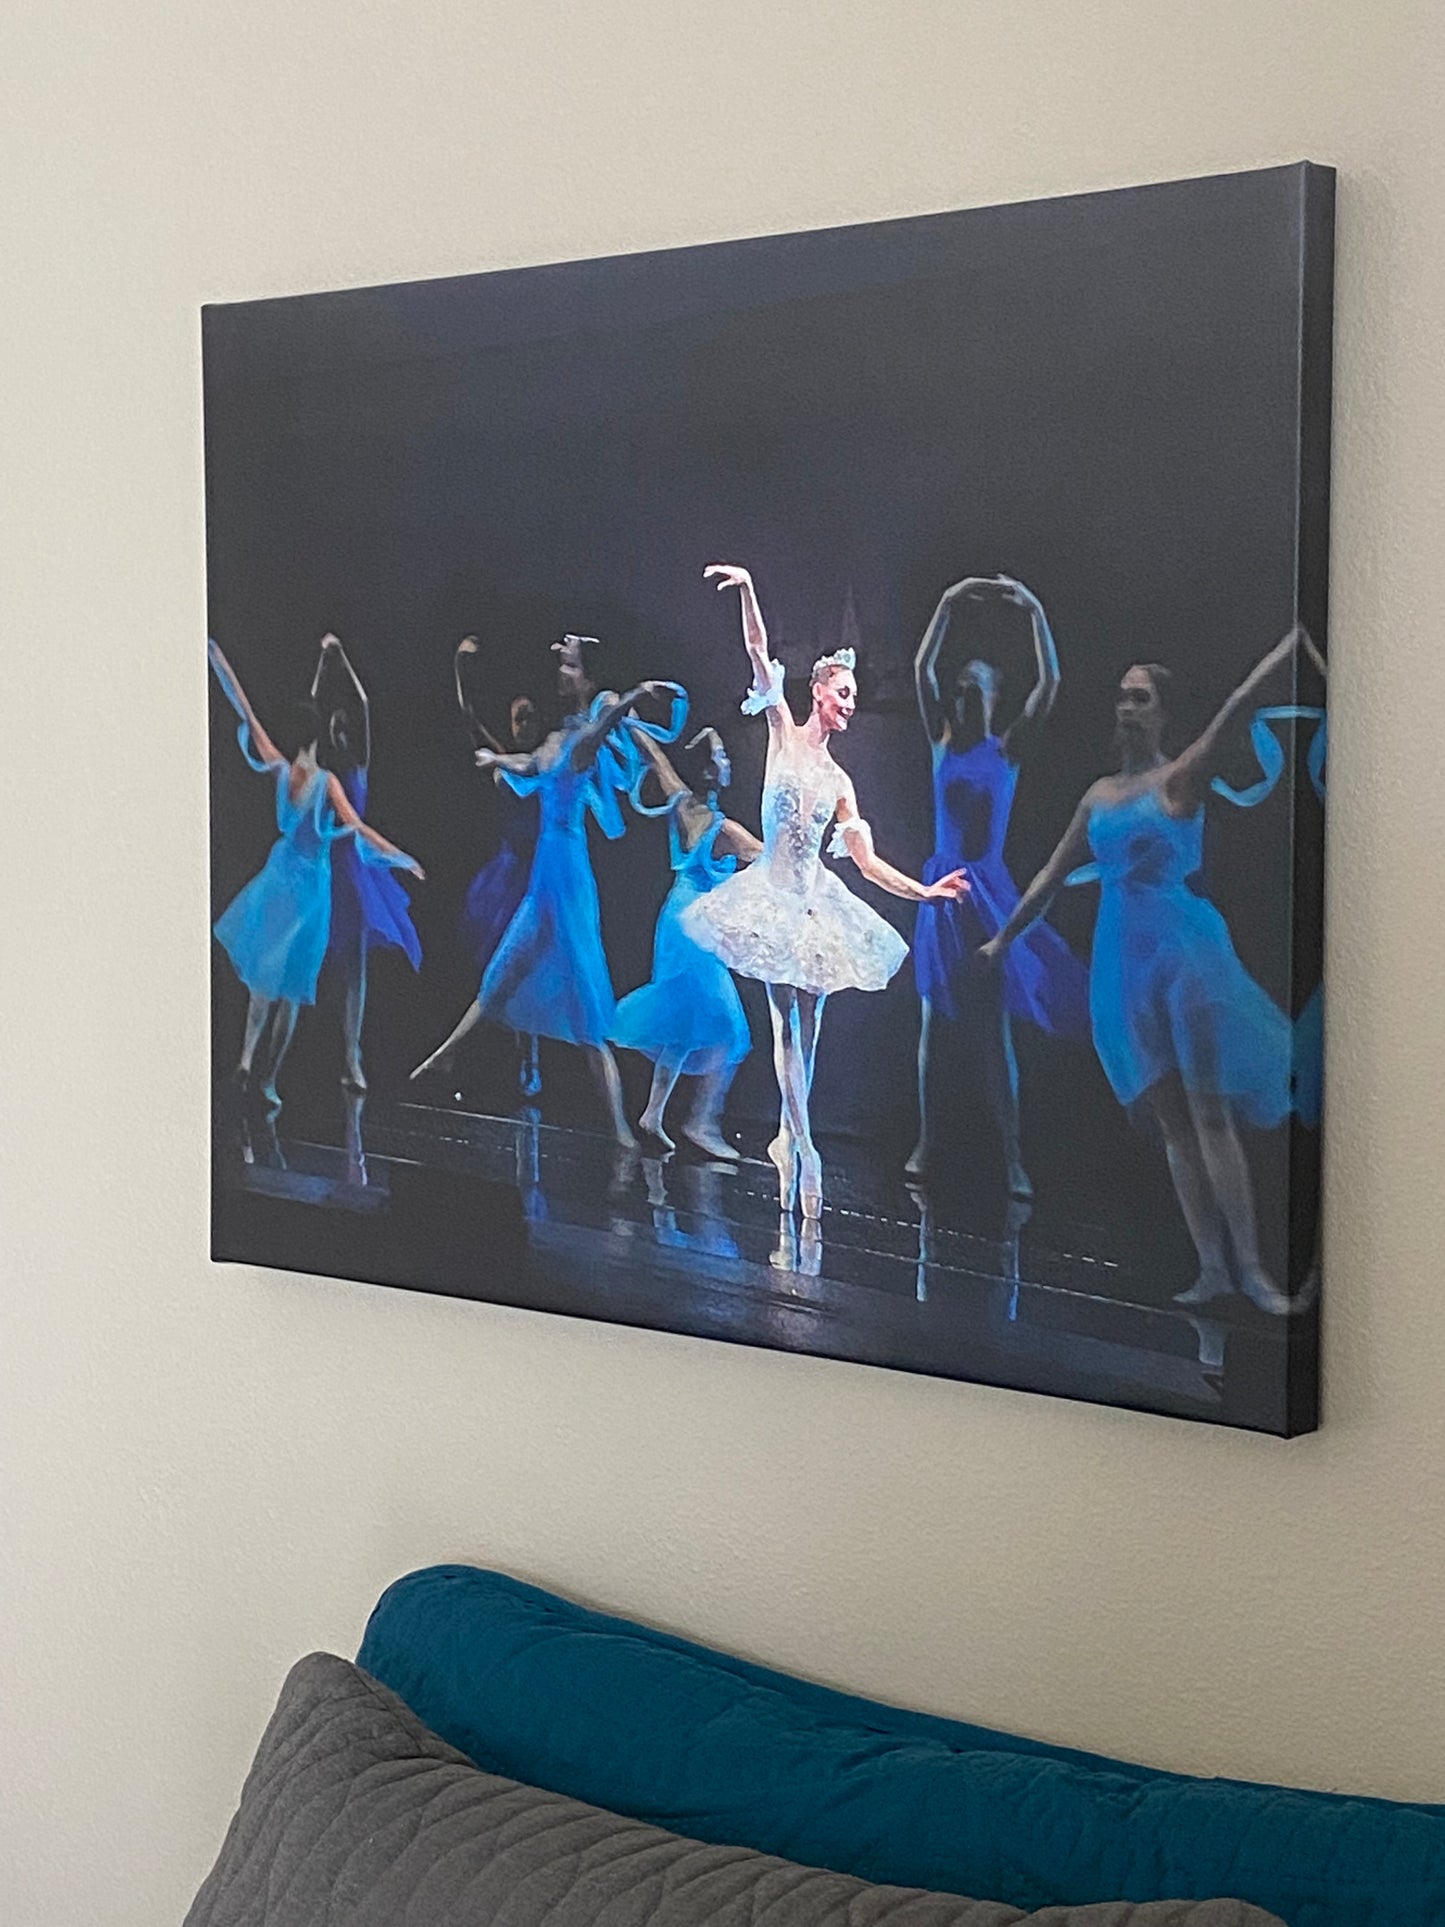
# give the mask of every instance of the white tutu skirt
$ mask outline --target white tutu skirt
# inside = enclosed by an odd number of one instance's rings
[[[739,871],[690,905],[683,914],[682,925],[688,936],[739,975],[824,995],[846,989],[883,990],[908,955],[908,945],[892,927],[820,863],[807,892],[778,886],[764,860]]]

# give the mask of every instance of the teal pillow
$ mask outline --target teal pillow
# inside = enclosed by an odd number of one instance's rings
[[[1445,1809],[1174,1775],[852,1697],[569,1602],[496,1572],[442,1565],[403,1577],[377,1602],[357,1662],[404,1699],[420,1719],[483,1768],[708,1842],[748,1847],[877,1882],[932,1888],[1002,1901],[1024,1909],[1112,1900],[1239,1898],[1276,1914],[1291,1927],[1441,1927],[1445,1920]]]

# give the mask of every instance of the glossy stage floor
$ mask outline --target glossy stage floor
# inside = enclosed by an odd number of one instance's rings
[[[1191,1313],[1173,1303],[1166,1286],[1134,1269],[1105,1231],[1007,1201],[946,1210],[863,1147],[825,1143],[825,1211],[816,1226],[780,1216],[775,1175],[758,1142],[737,1165],[622,1150],[597,1134],[543,1123],[535,1111],[507,1117],[374,1097],[307,1114],[287,1108],[270,1119],[221,1100],[216,1122],[212,1252],[219,1257],[1109,1403],[1284,1434],[1308,1423],[1290,1392],[1312,1384],[1317,1315],[1268,1318],[1235,1296]]]

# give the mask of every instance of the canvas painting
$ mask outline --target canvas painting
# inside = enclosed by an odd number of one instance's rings
[[[1326,644],[1333,174],[1305,165],[815,232],[208,308],[203,322],[212,827],[214,1256],[1291,1434],[1317,1424]]]

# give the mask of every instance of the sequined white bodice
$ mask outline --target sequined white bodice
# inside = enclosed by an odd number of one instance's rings
[[[762,799],[763,854],[756,862],[775,888],[811,895],[819,869],[822,839],[834,815],[839,797],[838,773],[829,760],[791,746],[770,755]]]

